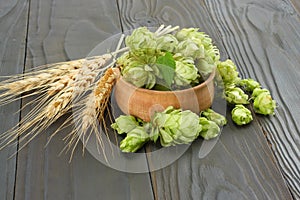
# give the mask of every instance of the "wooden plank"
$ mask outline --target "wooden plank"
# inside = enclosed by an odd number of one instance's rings
[[[258,121],[254,121],[251,125],[243,128],[239,128],[235,126],[230,122],[223,130],[221,138],[210,154],[206,157],[200,160],[198,156],[199,149],[201,145],[201,140],[194,143],[191,149],[187,152],[177,161],[168,167],[152,173],[152,178],[155,189],[155,195],[156,199],[267,199],[291,199],[291,196],[276,162],[259,125]],[[137,0],[135,1],[118,1],[121,12],[123,28],[128,29],[140,26],[157,26],[162,23],[166,24],[177,25],[184,27],[200,27],[201,31],[207,32],[213,39],[221,51],[222,59],[230,57],[240,65],[240,59],[248,54],[249,49],[240,49],[248,44],[247,39],[253,32],[246,33],[249,27],[241,23],[235,25],[235,20],[242,20],[244,16],[242,14],[246,8],[230,9],[240,2],[243,6],[245,1],[229,2],[224,2],[184,1],[173,1],[169,0],[161,1],[155,1]],[[234,43],[234,38],[239,38],[238,34],[230,37],[231,31],[239,27],[245,31],[243,37],[238,44]],[[259,5],[262,10],[268,10],[268,5],[275,5],[275,3],[262,1]],[[264,85],[269,79],[265,77],[258,80]],[[222,16],[226,10],[231,10],[234,14]],[[241,75],[244,76],[246,68],[240,67]],[[256,62],[258,55],[254,57],[247,58]],[[264,39],[258,33],[257,35],[258,39]],[[253,16],[256,21],[260,19]],[[273,91],[271,85],[268,85],[271,90]],[[266,55],[262,60],[268,58]],[[254,44],[257,45],[254,41],[250,41]],[[266,71],[261,75],[265,76]],[[227,22],[222,25],[222,21]],[[230,119],[230,114],[226,117]]]
[[[16,199],[132,199],[140,199],[142,190],[144,199],[152,199],[153,197],[149,174],[141,174],[136,176],[123,172],[119,172],[102,164],[91,156],[87,151],[83,157],[81,154],[82,145],[75,152],[73,160],[71,164],[68,163],[70,154],[58,156],[58,155],[65,145],[62,139],[69,131],[65,130],[56,136],[46,148],[44,148],[48,137],[52,132],[58,128],[62,121],[61,120],[34,140],[20,152],[18,158],[18,166],[16,184]],[[75,0],[58,1],[44,0],[33,0],[30,5],[29,30],[26,68],[28,69],[33,66],[85,57],[97,44],[111,35],[120,32],[119,17],[117,7],[113,1],[105,0],[107,1],[89,0],[85,1]],[[33,108],[28,106],[23,114]]]
[[[208,8],[220,33],[222,33],[222,37],[229,56],[237,62],[243,77],[252,77],[260,82],[262,86],[270,89],[273,96],[277,101],[278,105],[275,117],[265,117],[257,116],[263,131],[267,138],[285,179],[294,198],[296,199],[300,198],[300,160],[299,156],[300,148],[300,140],[298,123],[300,118],[299,94],[300,92],[299,88],[300,84],[299,79],[300,46],[299,39],[300,25],[299,14],[288,1],[235,1],[221,1],[214,3],[207,1]],[[214,12],[216,10],[221,12]]]
[[[292,5],[298,13],[299,16],[300,14],[300,2],[296,0],[292,0],[290,1]]]
[[[151,1],[141,0],[131,0],[124,2],[118,0],[121,14],[122,23],[124,30],[128,30],[142,26],[157,27],[162,24],[185,27],[197,27],[206,32],[210,34],[219,48],[223,57],[226,57],[226,53],[222,46],[221,41],[217,39],[219,36],[215,29],[214,25],[211,23],[210,17],[206,10],[201,6],[202,2],[187,0],[188,7],[185,5],[187,1],[175,1],[165,0],[161,2],[156,1],[152,0]]]
[[[229,123],[223,130],[219,141],[210,153],[204,159],[199,159],[198,154],[202,141],[198,140],[194,142],[190,149],[178,160],[168,167],[155,173],[157,187],[156,192],[158,199],[292,199],[287,189],[280,173],[273,162],[270,150],[266,143],[262,138],[261,132],[256,122],[244,128],[236,127],[230,120]]]
[[[28,2],[24,0],[17,1],[1,1],[0,4],[0,70],[0,76],[5,76],[23,72],[24,63],[26,32],[28,9]],[[14,195],[14,189],[16,166],[16,156],[9,158],[12,155],[17,151],[17,146],[16,145],[5,148],[0,152],[0,199],[13,199]],[[2,133],[11,128],[18,123],[19,115],[17,112],[20,106],[20,102],[15,102],[0,108],[0,121],[1,133]]]

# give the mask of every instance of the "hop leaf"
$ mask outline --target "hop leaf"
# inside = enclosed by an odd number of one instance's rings
[[[244,125],[250,123],[253,119],[251,112],[251,111],[242,105],[235,105],[235,107],[232,111],[231,113],[232,117],[232,120],[238,125]]]
[[[226,125],[227,123],[227,122],[226,118],[222,115],[218,113],[211,109],[206,109],[206,110],[201,112],[200,114],[204,117],[211,121],[215,122],[217,125],[222,126]]]
[[[266,89],[262,89],[258,88],[253,91],[253,95],[254,99],[253,106],[255,113],[257,113],[265,115],[274,115],[274,111],[276,107],[276,101],[272,99],[272,98],[269,91]]]
[[[168,88],[171,88],[171,84],[172,84],[174,78],[175,72],[176,63],[171,53],[170,52],[166,52],[164,56],[161,56],[157,58],[156,65],[161,73],[163,79],[166,83]]]
[[[200,135],[206,140],[208,140],[214,138],[218,136],[220,132],[220,129],[218,125],[213,121],[211,121],[204,117],[200,117],[199,119],[199,123],[202,127],[202,129],[199,134]]]
[[[234,88],[227,88],[225,91],[225,99],[226,99],[228,103],[235,104],[249,104],[248,98],[249,98],[247,94],[245,94],[243,90],[237,87],[232,87]]]

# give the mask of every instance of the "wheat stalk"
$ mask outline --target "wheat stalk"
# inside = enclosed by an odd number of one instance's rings
[[[57,81],[50,84],[48,89],[47,90],[48,95],[51,96],[52,96],[63,90],[65,88],[70,85],[70,82],[73,82],[75,79],[78,70],[72,70],[74,71],[70,71],[69,74],[64,75],[60,77]]]
[[[109,54],[104,54],[104,55],[91,60],[86,60],[83,64],[78,73],[73,75],[70,73],[66,79],[61,79],[61,82],[57,82],[56,89],[59,89],[59,86],[63,88],[55,97],[46,108],[47,117],[52,118],[57,115],[61,116],[65,114],[72,107],[71,103],[72,99],[74,104],[86,91],[94,82],[95,79],[101,69],[104,65],[112,56]]]
[[[20,77],[14,79],[18,81],[13,82],[12,79],[3,82],[1,89],[5,88],[5,93],[1,96],[9,97],[14,92],[18,94],[22,94],[22,91],[15,89],[19,83],[23,91],[28,92],[34,90],[38,90],[37,93],[33,92],[25,97],[35,94],[39,94],[42,96],[35,101],[32,101],[38,104],[21,120],[19,124],[1,135],[0,149],[2,149],[6,146],[15,142],[18,137],[22,136],[18,141],[26,143],[19,148],[21,149],[39,134],[46,129],[60,117],[69,112],[72,108],[73,98],[77,98],[89,88],[93,83],[101,68],[105,66],[106,63],[111,57],[110,53],[87,60],[83,59],[77,61],[67,62],[38,72],[34,72],[27,74],[25,74],[23,79]],[[42,92],[46,92],[45,94],[41,95]]]
[[[96,87],[95,87],[93,95],[95,96],[95,107],[100,117],[103,117],[103,110],[104,112],[106,105],[107,107],[107,101],[110,95],[116,79],[117,77],[117,73],[111,68],[109,68],[105,73],[103,77],[99,80]]]
[[[101,70],[105,63],[112,58],[112,55],[110,54],[104,54],[96,59],[90,60],[86,60],[86,62],[83,66],[80,71],[76,76],[75,82],[74,85],[74,98],[79,98],[83,93],[94,81],[96,77]]]
[[[102,138],[101,132],[99,128],[99,121],[105,128],[104,112],[106,110],[109,98],[115,82],[117,76],[114,69],[110,68],[105,71],[103,76],[91,88],[92,92],[88,95],[78,104],[79,108],[77,108],[74,114],[74,118],[77,124],[76,132],[72,132],[66,137],[68,149],[72,148],[70,161],[71,160],[75,149],[80,140],[82,141],[83,145],[83,152],[91,136],[94,135],[96,139],[96,145],[99,152],[101,148],[103,154],[106,159]],[[106,136],[108,137],[107,133],[105,129]]]
[[[0,82],[0,91],[4,91],[0,96],[0,105],[8,104],[21,98],[20,96],[23,95],[22,98],[28,97],[33,95],[40,94],[48,90],[52,91],[51,93],[53,94],[53,87],[58,81],[63,79],[70,74],[78,72],[82,65],[83,59],[79,60],[54,64],[44,66],[41,70],[33,72],[29,72],[21,75],[17,75],[8,79],[4,81]]]
[[[0,150],[9,145],[19,141],[21,144],[19,150],[20,150],[59,118],[72,110],[74,111],[74,116],[68,117],[64,122],[50,137],[47,144],[61,130],[73,124],[77,125],[70,131],[64,139],[67,143],[64,150],[72,150],[70,160],[71,160],[75,149],[78,143],[82,140],[84,149],[85,148],[91,136],[95,135],[98,152],[101,149],[105,157],[104,147],[102,140],[102,136],[99,129],[99,122],[103,125],[106,136],[108,136],[104,113],[106,111],[110,95],[117,77],[117,73],[111,67],[115,64],[115,59],[108,65],[106,65],[111,58],[122,52],[130,50],[127,47],[120,49],[124,36],[123,34],[115,51],[110,54],[72,61],[46,65],[37,68],[24,74],[17,75],[10,77],[6,80],[0,82],[0,106],[17,100],[35,95],[39,95],[36,99],[28,103],[23,108],[34,103],[37,103],[26,116],[13,128],[0,135]],[[158,36],[170,33],[179,27],[164,27],[163,25],[154,33]],[[108,111],[108,118],[113,119]]]

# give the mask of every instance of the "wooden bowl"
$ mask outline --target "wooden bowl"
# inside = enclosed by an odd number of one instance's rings
[[[214,85],[215,69],[210,75],[206,81],[194,87],[182,90],[170,91],[161,91],[139,88],[126,81],[120,75],[117,81],[115,87],[114,96],[118,106],[124,114],[128,114],[140,118],[148,123],[150,121],[151,117],[156,111],[160,112],[169,106],[173,106],[175,108],[180,108],[184,110],[190,110],[198,114],[202,110],[209,108],[212,104],[214,97]]]

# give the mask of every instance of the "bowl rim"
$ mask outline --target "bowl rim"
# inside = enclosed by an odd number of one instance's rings
[[[125,81],[122,77],[121,72],[120,74],[120,69],[118,70],[119,76],[117,82],[120,81],[127,86],[131,88],[140,92],[155,94],[167,94],[182,93],[187,92],[192,90],[196,90],[204,87],[209,83],[215,78],[216,71],[216,67],[215,66],[212,72],[211,72],[209,76],[205,81],[200,84],[193,87],[188,88],[180,90],[165,91],[153,90],[149,89],[141,88],[138,87],[133,85],[132,83]]]

